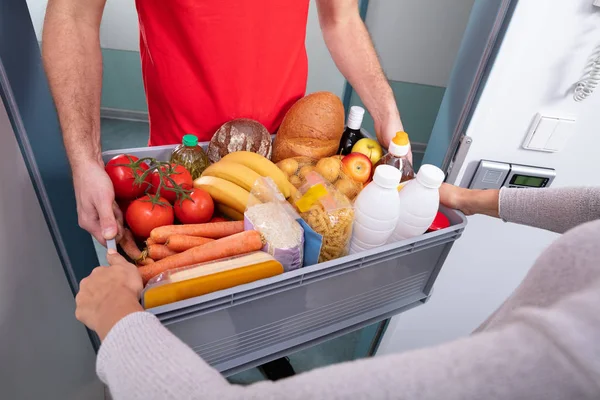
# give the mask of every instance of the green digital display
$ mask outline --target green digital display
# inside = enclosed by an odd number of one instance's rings
[[[515,175],[513,178],[511,183],[515,185],[521,186],[536,187],[542,187],[544,183],[546,180],[546,178],[535,177],[520,175]]]

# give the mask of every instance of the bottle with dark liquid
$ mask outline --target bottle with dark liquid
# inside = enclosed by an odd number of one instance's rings
[[[410,143],[408,135],[406,132],[397,132],[395,137],[391,141],[388,149],[388,153],[377,162],[374,167],[375,169],[380,165],[389,165],[399,169],[402,175],[399,185],[399,189],[410,180],[415,179],[414,169],[407,157],[410,149]]]
[[[348,115],[347,126],[340,141],[340,146],[337,153],[339,155],[345,155],[350,154],[355,143],[364,137],[360,130],[365,111],[362,107],[356,106],[352,106]]]

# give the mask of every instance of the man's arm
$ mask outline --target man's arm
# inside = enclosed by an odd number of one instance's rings
[[[317,0],[317,4],[321,28],[328,48],[336,65],[358,94],[373,118],[378,139],[386,148],[397,131],[402,131],[403,127],[392,90],[382,69],[368,32],[360,16],[358,6],[358,0]]]
[[[114,190],[104,168],[101,158],[100,127],[100,112],[102,69],[102,62],[99,38],[99,31],[105,0],[49,0],[43,30],[42,50],[44,64],[51,90],[58,113],[63,134],[63,138],[73,174],[73,180],[76,194],[79,224],[102,242],[115,236],[118,229],[113,210]]]

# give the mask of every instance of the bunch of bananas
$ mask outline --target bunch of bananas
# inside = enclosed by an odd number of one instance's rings
[[[256,153],[244,151],[237,151],[229,154],[205,169],[200,178],[194,180],[194,187],[204,190],[210,194],[214,201],[217,209],[226,216],[235,220],[242,220],[247,205],[251,195],[250,193],[256,180],[261,177],[270,177],[286,198],[290,197],[295,189],[288,181],[284,173],[273,163],[268,159]]]

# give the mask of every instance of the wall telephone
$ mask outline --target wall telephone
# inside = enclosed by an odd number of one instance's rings
[[[595,56],[593,56],[585,68],[586,72],[584,77],[576,83],[574,93],[574,100],[578,102],[582,101],[589,97],[600,83],[600,46],[599,46]]]
[[[585,70],[585,74],[583,78],[575,84],[574,96],[574,100],[578,102],[582,101],[589,97],[600,83],[600,44],[586,66]],[[594,6],[600,7],[600,0],[594,0]]]

